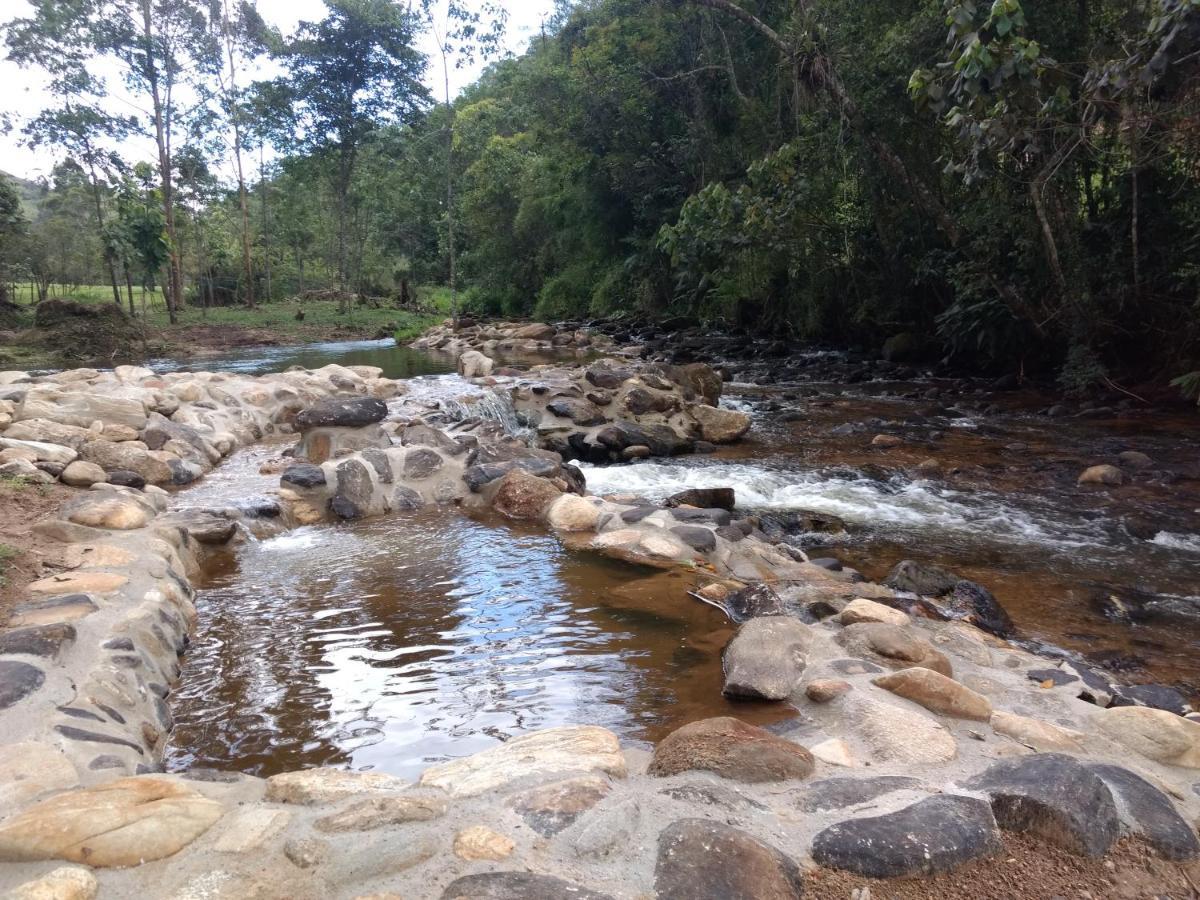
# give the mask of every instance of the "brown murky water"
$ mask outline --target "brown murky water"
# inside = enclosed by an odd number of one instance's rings
[[[545,532],[447,511],[394,516],[353,525],[307,528],[245,544],[215,562],[199,586],[200,625],[173,706],[178,724],[166,759],[169,767],[198,765],[268,774],[309,765],[344,764],[410,776],[430,762],[486,748],[518,732],[572,722],[607,725],[629,741],[650,743],[687,720],[730,713],[761,724],[792,714],[779,706],[730,704],[721,697],[720,653],[732,630],[719,612],[687,597],[688,576],[641,569],[573,551]],[[750,441],[715,454],[586,471],[593,491],[636,490],[657,498],[689,486],[733,485],[743,509],[770,512],[807,509],[843,517],[847,534],[795,536],[815,555],[830,555],[876,579],[903,557],[942,565],[987,585],[1010,611],[1024,635],[1120,668],[1129,681],[1165,681],[1200,696],[1200,631],[1182,626],[1114,623],[1092,602],[1096,593],[1136,590],[1200,601],[1200,464],[1195,452],[1196,414],[1062,421],[1032,415],[1047,400],[1026,394],[1005,395],[1002,411],[985,416],[944,406],[955,398],[913,400],[894,396],[912,385],[808,385],[798,389],[731,386],[729,402],[756,417]],[[283,448],[269,445],[244,450],[180,499],[185,503],[231,502],[273,487],[277,477],[257,475],[257,466]],[[1083,466],[1108,461],[1123,449],[1139,449],[1155,459],[1155,472],[1119,489],[1079,488],[1074,481]],[[435,402],[461,393],[464,383],[452,377],[414,382],[413,402]],[[944,475],[926,480],[910,474],[920,460],[938,459]],[[904,446],[884,451],[869,444],[879,431],[902,435]],[[799,411],[798,421],[783,421],[782,408]],[[861,429],[846,435],[833,430],[849,423]],[[415,364],[444,372],[443,361]]]

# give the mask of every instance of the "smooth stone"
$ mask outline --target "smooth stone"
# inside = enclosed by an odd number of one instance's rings
[[[841,809],[869,802],[891,793],[904,790],[920,790],[923,786],[919,779],[905,776],[876,776],[872,777],[835,777],[812,782],[801,796],[797,804],[802,812],[821,812]]]
[[[923,564],[913,560],[903,560],[894,567],[882,583],[895,590],[913,593],[923,596],[937,597],[947,593],[953,589],[960,579],[957,575],[939,567]]]
[[[784,700],[798,688],[806,665],[806,653],[812,642],[812,629],[797,619],[785,616],[763,616],[751,619],[743,624],[725,649],[723,655],[724,682],[723,689],[725,696],[741,699],[766,700]]]
[[[98,606],[85,594],[77,594],[45,600],[29,602],[17,606],[8,624],[13,627],[40,626],[54,625],[78,620],[90,615],[98,610]]]
[[[964,783],[963,787],[989,795],[997,823],[1004,829],[1032,833],[1075,854],[1095,858],[1103,856],[1119,836],[1120,826],[1112,794],[1099,777],[1072,757],[1056,753],[1044,753],[1001,761]]]
[[[690,782],[662,790],[661,794],[688,803],[700,803],[732,810],[747,805],[757,809],[766,809],[761,803],[718,781],[709,782]]]
[[[615,900],[609,895],[593,891],[556,877],[525,872],[491,872],[461,877],[452,882],[442,894],[442,900]]]
[[[455,855],[464,860],[471,861],[481,860],[500,861],[510,856],[515,848],[515,842],[510,838],[481,825],[475,825],[459,831],[454,838],[453,849]]]
[[[102,595],[114,592],[128,583],[128,577],[117,573],[94,572],[78,570],[74,572],[61,573],[44,578],[27,585],[27,589],[30,593],[48,595],[73,594],[85,594],[92,593]]]
[[[751,418],[747,413],[701,404],[696,404],[689,408],[699,427],[701,440],[717,444],[731,443],[740,439],[749,431],[752,424]]]
[[[99,884],[94,874],[86,868],[70,866],[57,868],[35,880],[23,883],[5,895],[6,900],[95,900],[99,891]]]
[[[599,772],[622,778],[627,774],[626,762],[616,735],[606,729],[595,726],[562,726],[520,736],[477,754],[429,767],[420,777],[420,785],[442,788],[455,798],[475,796],[526,777],[564,776],[576,773]]]
[[[1166,859],[1182,861],[1196,858],[1200,853],[1200,842],[1193,827],[1180,815],[1169,798],[1147,781],[1127,769],[1115,765],[1100,764],[1087,767],[1107,785],[1117,803],[1122,819],[1130,823],[1130,829],[1141,836]]]
[[[1093,721],[1104,734],[1123,746],[1157,762],[1187,768],[1200,768],[1200,724],[1163,710],[1134,706],[1121,706],[1103,710],[1094,717]]]
[[[1193,711],[1191,705],[1185,696],[1177,690],[1166,685],[1154,684],[1144,684],[1140,685],[1123,685],[1115,686],[1117,695],[1113,705],[1135,705],[1164,710],[1179,716],[1184,716]]]
[[[303,488],[313,488],[325,485],[328,481],[324,469],[318,466],[310,464],[297,464],[288,467],[282,474],[281,479],[282,483]]]
[[[844,680],[836,679],[818,679],[806,684],[805,693],[808,699],[816,703],[827,703],[851,691],[853,686]]]
[[[810,747],[810,751],[817,760],[832,765],[849,768],[855,768],[860,765],[849,745],[843,740],[839,738],[831,738]]]
[[[277,774],[267,779],[265,799],[270,802],[311,806],[334,803],[355,795],[381,793],[397,793],[408,787],[409,783],[401,779],[381,773],[365,772],[355,772],[332,768],[317,768]]]
[[[787,608],[783,601],[771,587],[765,584],[754,584],[731,593],[726,602],[726,609],[731,619],[736,623],[742,623],[757,617],[768,616],[784,616],[787,612]]]
[[[501,478],[492,501],[493,508],[507,518],[519,521],[536,521],[542,519],[549,508],[563,492],[548,480],[533,475],[520,469],[514,469]]]
[[[545,837],[550,837],[572,824],[585,812],[593,807],[611,791],[611,784],[604,777],[590,776],[546,785],[518,795],[509,801],[512,806],[533,830]]]
[[[916,711],[854,695],[848,702],[847,722],[863,739],[874,756],[881,760],[913,765],[926,765],[948,762],[957,756],[957,744],[952,734],[943,726],[925,714]]]
[[[1003,849],[999,831],[988,802],[970,797],[939,795],[924,799],[899,811],[880,816],[855,819],[833,825],[816,835],[811,853],[818,864],[872,878],[891,878],[948,872],[974,859],[996,854]]]
[[[66,484],[77,487],[89,487],[94,484],[107,481],[108,475],[100,465],[80,460],[76,460],[67,464],[59,478]]]
[[[298,413],[295,418],[295,427],[302,431],[322,427],[362,427],[382,421],[387,415],[387,404],[381,400],[374,398],[335,398],[322,401]]]
[[[293,816],[289,811],[262,807],[247,807],[233,812],[223,820],[219,835],[213,847],[214,851],[228,853],[243,853],[259,848],[284,830]]]
[[[804,747],[731,717],[717,717],[689,723],[669,734],[656,746],[649,768],[649,775],[668,776],[696,770],[708,771],[731,780],[751,783],[780,781],[806,778],[813,772],[814,761],[810,752]]]
[[[1082,752],[1084,748],[1085,734],[1040,720],[1003,711],[997,711],[991,716],[990,723],[995,733],[1009,737],[1028,747],[1040,752],[1058,751],[1073,752]]]
[[[838,617],[838,621],[844,625],[850,625],[861,622],[876,622],[900,626],[909,624],[909,615],[904,612],[865,598],[855,598],[846,605]]]
[[[595,531],[599,520],[600,512],[596,505],[589,500],[575,494],[563,494],[552,503],[546,514],[548,524],[556,530],[570,532],[588,532]]]
[[[9,660],[0,660],[0,710],[6,709],[16,704],[38,690],[45,681],[45,673],[37,667],[24,662]]]
[[[121,496],[102,497],[89,494],[67,504],[63,510],[68,522],[80,525],[101,529],[130,530],[142,528],[153,518],[153,513],[142,504]]]
[[[716,549],[716,537],[713,530],[699,526],[680,525],[670,529],[671,533],[677,537],[694,550],[703,553],[709,553]]]
[[[1078,477],[1077,483],[1081,485],[1087,484],[1094,485],[1119,486],[1124,483],[1124,475],[1118,467],[1106,464],[1088,467]]]
[[[631,797],[598,810],[584,818],[573,831],[570,842],[576,856],[596,859],[605,857],[630,845],[641,822],[641,806],[637,799]]]
[[[411,789],[394,796],[368,797],[354,802],[343,809],[315,820],[313,826],[318,832],[331,833],[367,831],[382,827],[412,822],[430,821],[444,816],[450,807],[445,793],[435,790]]]
[[[804,874],[795,862],[775,848],[736,828],[703,819],[681,819],[666,827],[659,837],[654,886],[658,900],[723,900],[737,898],[754,898],[758,900],[796,900],[804,895]]]
[[[110,781],[95,787],[63,793],[37,804],[0,824],[0,861],[12,862],[63,859],[102,868],[134,866],[173,855],[209,829],[223,815],[221,804],[173,781],[151,776],[143,776]]]
[[[694,488],[679,492],[668,497],[666,502],[668,506],[676,507],[681,506],[688,506],[700,509],[721,509],[732,512],[736,503],[735,489],[731,487],[719,487],[717,488]]]
[[[32,741],[0,744],[0,810],[12,810],[20,808],[44,794],[78,787],[79,777],[75,767],[61,749],[50,744]]]
[[[992,705],[986,698],[953,680],[929,669],[918,667],[913,667],[871,679],[873,684],[941,715],[978,721],[988,721],[992,715]]]
[[[844,627],[836,636],[835,641],[849,652],[869,658],[894,668],[903,668],[919,666],[931,669],[949,678],[953,678],[953,671],[949,659],[925,640],[917,635],[909,627],[900,627],[884,623],[858,623]]]

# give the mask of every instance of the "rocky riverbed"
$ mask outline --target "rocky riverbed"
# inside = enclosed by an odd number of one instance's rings
[[[1184,896],[1195,888],[1200,724],[1178,690],[1137,690],[1077,657],[1021,642],[1011,615],[982,583],[913,561],[874,582],[837,559],[814,558],[770,518],[742,510],[733,491],[713,486],[659,497],[622,489],[590,490],[585,472],[598,463],[650,459],[721,459],[753,426],[751,413],[721,405],[727,379],[703,361],[645,359],[654,342],[569,326],[503,324],[438,329],[426,342],[457,354],[467,383],[451,397],[359,365],[261,375],[78,370],[41,377],[2,372],[4,476],[73,486],[74,494],[37,532],[62,546],[55,572],[27,585],[0,638],[0,887],[19,897],[851,897],[911,896],[900,877],[930,878],[941,896]],[[645,750],[588,721],[512,734],[481,753],[449,753],[410,777],[318,767],[260,777],[239,773],[236,758],[216,770],[161,771],[173,724],[171,703],[198,620],[193,583],[210,557],[257,538],[365,519],[406,523],[437,507],[483,513],[550,533],[568,547],[628,564],[631,580],[652,570],[685,575],[693,596],[678,602],[719,607],[734,625],[717,691],[734,703],[774,704],[790,713],[766,729],[729,715],[692,720]],[[270,494],[182,504],[169,492],[202,479],[237,449],[267,441],[280,448],[261,467],[277,483]],[[543,347],[589,354],[580,364],[508,370],[488,350],[534,352]],[[1028,880],[984,872],[1008,858],[1028,866]]]

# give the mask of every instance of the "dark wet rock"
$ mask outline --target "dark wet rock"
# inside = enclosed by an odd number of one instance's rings
[[[1115,686],[1116,695],[1111,702],[1113,706],[1138,705],[1168,711],[1182,716],[1192,711],[1191,704],[1181,692],[1168,686],[1159,684],[1145,684],[1141,685],[1125,685]]]
[[[1073,674],[1057,668],[1042,669],[1030,670],[1026,673],[1029,680],[1040,683],[1048,681],[1052,682],[1056,686],[1060,686],[1071,683],[1078,682],[1079,678]]]
[[[568,827],[610,793],[611,785],[603,777],[589,776],[547,785],[533,789],[514,798],[511,802],[513,807],[533,830],[545,837],[553,836]]]
[[[403,429],[398,435],[402,446],[418,446],[429,447],[452,456],[457,456],[470,451],[469,443],[459,441],[440,430],[425,424],[412,424]]]
[[[340,518],[348,520],[362,518],[368,514],[374,493],[374,486],[366,465],[357,459],[349,459],[338,465],[336,472],[337,480],[337,489],[330,501],[330,509]]]
[[[589,401],[581,399],[559,398],[547,404],[547,410],[555,416],[570,419],[576,426],[587,427],[606,423],[607,418],[599,408]]]
[[[652,413],[668,413],[673,411],[680,405],[677,397],[669,393],[650,390],[645,388],[636,387],[631,389],[625,394],[624,403],[629,412],[636,417]]]
[[[107,472],[107,482],[114,485],[128,487],[140,490],[145,488],[147,482],[145,478],[139,474],[129,470],[118,469]]]
[[[761,530],[772,539],[779,539],[791,535],[820,534],[841,534],[847,531],[846,523],[839,517],[827,514],[801,510],[759,515]]]
[[[878,776],[874,777],[838,777],[825,779],[811,783],[798,802],[799,809],[804,812],[815,812],[842,809],[871,801],[887,794],[903,790],[917,790],[923,786],[919,779],[903,776]]]
[[[231,540],[237,531],[238,525],[236,520],[222,510],[204,509],[187,509],[175,511],[157,519],[159,524],[183,529],[192,538],[201,543],[211,545],[222,545]]]
[[[744,530],[736,525],[719,526],[715,531],[716,535],[721,538],[732,543],[736,543],[744,540],[747,536]]]
[[[89,762],[88,767],[90,770],[97,771],[112,769],[117,769],[126,770],[126,762],[116,755],[103,754],[94,758]]]
[[[592,365],[583,373],[587,381],[599,388],[612,390],[618,388],[634,374],[630,370],[599,365]]]
[[[107,743],[131,748],[140,753],[144,751],[142,747],[126,739],[67,725],[55,725],[55,731],[72,740],[87,742]]]
[[[839,572],[843,570],[843,566],[841,562],[834,558],[816,558],[808,560],[810,564],[823,568],[829,571]]]
[[[380,448],[368,448],[360,452],[361,458],[370,465],[375,471],[381,484],[393,484],[394,477],[388,457]]]
[[[964,787],[989,795],[997,823],[1004,829],[1035,834],[1076,854],[1096,858],[1105,854],[1119,835],[1119,821],[1111,792],[1098,775],[1070,756],[1054,753],[1043,753],[999,762],[965,783]]]
[[[412,511],[420,509],[425,505],[424,499],[417,491],[401,485],[395,487],[392,495],[391,508],[396,511]]]
[[[302,431],[320,427],[362,427],[383,421],[387,414],[387,406],[384,401],[373,398],[338,398],[325,400],[300,412],[295,419],[295,427]]]
[[[684,525],[673,527],[670,531],[690,547],[698,552],[707,553],[716,549],[716,538],[714,532],[710,529],[698,526],[689,526]]]
[[[282,474],[281,481],[286,484],[294,485],[301,488],[311,488],[325,485],[327,480],[324,470],[318,466],[310,464],[297,464],[289,466]]]
[[[806,652],[812,639],[809,627],[795,618],[775,615],[755,617],[743,624],[723,652],[724,695],[731,698],[776,701],[786,699],[797,689],[806,665]]]
[[[672,495],[666,500],[666,505],[670,507],[687,506],[696,507],[700,509],[719,509],[730,511],[734,509],[736,498],[734,488],[693,488]]]
[[[169,441],[178,441],[191,447],[198,455],[197,459],[208,459],[210,446],[195,428],[174,421],[154,411],[148,417],[147,424],[142,430],[141,439],[150,450],[161,450]]]
[[[659,900],[732,900],[736,898],[754,898],[758,900],[789,900],[803,897],[803,873],[793,860],[742,830],[703,819],[683,819],[670,824],[660,835],[655,873],[655,892]]]
[[[729,525],[732,519],[731,513],[722,509],[709,509],[677,508],[670,511],[671,517],[680,522],[703,523],[719,526]]]
[[[758,809],[767,809],[764,805],[732,788],[716,782],[689,782],[682,785],[664,789],[661,793],[674,799],[689,803],[700,803],[731,810],[746,806]]]
[[[903,560],[894,567],[883,583],[892,589],[914,593],[919,595],[937,597],[949,593],[961,580],[958,576],[940,567],[923,564],[913,560]]]
[[[840,608],[825,600],[817,600],[805,604],[801,611],[801,619],[807,623],[812,623],[819,622],[838,614],[841,611]]]
[[[252,519],[273,519],[282,516],[282,507],[277,500],[267,497],[253,497],[234,501],[234,506],[246,517]]]
[[[1102,764],[1088,766],[1108,787],[1117,803],[1123,819],[1129,823],[1130,830],[1140,835],[1165,858],[1173,860],[1188,860],[1200,855],[1200,844],[1195,831],[1180,815],[1169,798],[1147,781],[1126,769],[1113,765]]]
[[[68,623],[55,623],[47,625],[18,629],[0,634],[0,654],[9,655],[28,655],[57,659],[65,648],[69,647],[76,639],[76,629]]]
[[[525,872],[491,872],[460,877],[451,883],[442,894],[442,900],[614,900],[610,895],[590,890],[556,877]]]
[[[943,602],[952,617],[967,619],[980,629],[1000,637],[1010,637],[1015,631],[1015,625],[1006,611],[988,590],[975,582],[963,580],[957,582]]]
[[[995,854],[1002,849],[999,829],[987,802],[964,796],[940,795],[922,800],[901,810],[881,816],[855,819],[834,825],[819,833],[813,841],[812,857],[819,865],[853,872],[866,877],[884,878],[932,874],[949,871],[971,860]]]
[[[646,446],[652,456],[670,456],[689,452],[694,444],[691,440],[682,436],[666,425],[641,425],[625,420],[619,420],[596,432],[595,439],[600,445],[613,452],[620,452],[627,448],[637,446]]]
[[[441,469],[444,463],[442,457],[435,451],[428,448],[418,448],[408,452],[404,461],[403,471],[406,478],[417,480],[429,477]]]
[[[739,624],[760,616],[785,616],[788,611],[783,601],[769,585],[759,583],[751,585],[734,592],[725,601],[726,610],[733,621]]]
[[[10,660],[0,660],[0,709],[7,709],[39,689],[45,681],[45,673],[35,666],[23,662]]]
[[[1200,625],[1200,603],[1188,597],[1159,595],[1131,588],[1108,588],[1094,590],[1088,598],[1089,604],[1106,617],[1118,622],[1139,624],[1156,623],[1195,626]]]
[[[813,756],[804,747],[778,737],[763,729],[752,726],[731,717],[719,717],[692,722],[672,732],[656,746],[648,772],[652,775],[667,776],[695,770],[708,771],[730,780],[750,783],[771,782],[806,778],[814,770]]]
[[[636,506],[621,512],[620,517],[626,524],[635,524],[643,520],[654,513],[658,511],[658,507],[647,505],[642,506]]]
[[[463,477],[470,490],[477,493],[485,486],[503,477],[511,471],[521,470],[539,477],[552,477],[562,472],[562,466],[552,460],[539,457],[529,457],[473,466],[466,470]]]

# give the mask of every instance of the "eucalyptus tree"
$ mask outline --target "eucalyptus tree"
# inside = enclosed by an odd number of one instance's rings
[[[407,121],[428,103],[428,92],[420,80],[427,64],[424,55],[413,45],[421,23],[414,9],[391,0],[328,0],[328,14],[319,22],[302,22],[295,36],[282,48],[282,62],[288,74],[273,86],[287,101],[300,148],[328,160],[337,224],[336,270],[342,312],[346,311],[349,280],[348,234],[351,223],[351,189],[363,145],[382,124]]]

